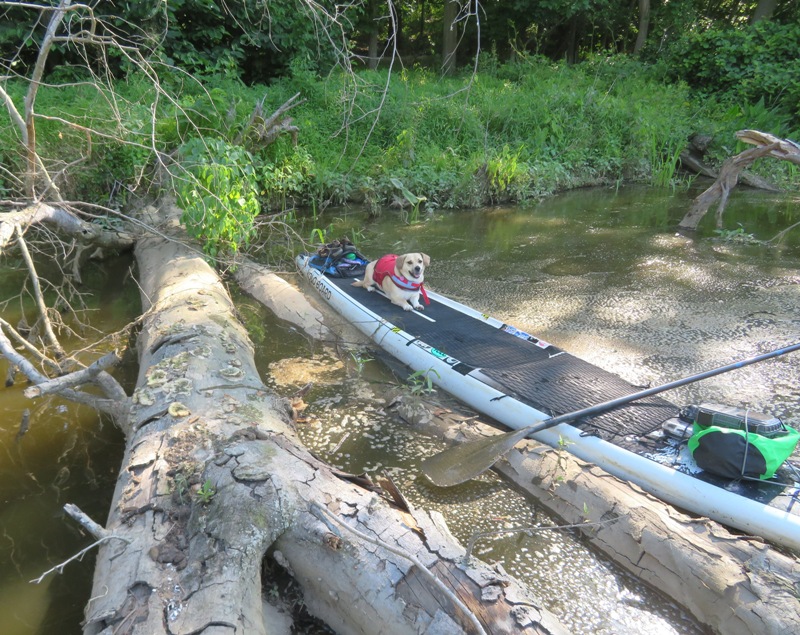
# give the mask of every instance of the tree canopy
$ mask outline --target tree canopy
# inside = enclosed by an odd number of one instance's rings
[[[149,49],[163,60],[195,73],[232,72],[248,83],[261,83],[286,73],[292,65],[303,65],[324,71],[348,52],[364,63],[370,56],[370,38],[376,38],[383,44],[374,49],[383,60],[394,47],[406,64],[440,65],[445,32],[456,30],[460,57],[463,61],[480,51],[504,60],[518,54],[540,54],[550,59],[576,61],[596,52],[632,53],[640,51],[650,60],[660,58],[674,45],[701,37],[705,33],[748,32],[755,22],[768,22],[780,26],[795,26],[800,18],[800,6],[791,0],[639,0],[637,5],[621,0],[423,0],[384,3],[377,0],[359,0],[344,4],[306,0],[243,0],[235,3],[206,0],[172,0],[162,3],[86,2],[116,37]],[[31,29],[25,13],[30,9],[14,2],[2,2],[4,18],[0,24],[0,52],[8,66],[19,72],[34,63],[47,22],[43,19]],[[67,44],[51,54],[50,69],[75,60],[80,52]],[[120,75],[128,68],[118,55],[111,68]],[[40,5],[58,5],[55,0]],[[637,43],[644,30],[647,37]],[[395,38],[392,48],[385,44]]]

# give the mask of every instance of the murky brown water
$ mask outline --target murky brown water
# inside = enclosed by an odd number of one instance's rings
[[[105,522],[122,456],[123,437],[114,426],[91,409],[74,405],[58,398],[45,398],[31,402],[22,395],[26,383],[20,375],[12,388],[0,388],[0,633],[7,635],[59,634],[79,633],[85,604],[90,594],[94,552],[66,567],[63,575],[49,575],[39,584],[29,583],[93,542],[62,511],[64,504],[73,503],[99,522]],[[122,286],[132,262],[128,258],[109,263],[89,263],[83,277],[95,297],[86,299],[91,308],[83,318],[108,333],[121,328],[137,315],[140,309],[138,292],[132,284]],[[5,271],[0,274],[0,298],[10,298],[19,292],[21,277]],[[11,324],[17,324],[20,314],[18,304],[12,303],[1,310],[0,315]],[[29,429],[23,434],[20,428],[22,413],[30,409]],[[134,379],[123,371],[116,373],[119,379],[130,386]],[[40,276],[49,277],[46,262],[39,270]],[[0,373],[5,380],[6,362],[0,359]],[[76,342],[64,339],[67,348]],[[87,338],[95,338],[97,334],[86,332]]]
[[[682,217],[688,196],[629,189],[574,192],[527,208],[437,214],[420,225],[400,226],[396,210],[370,221],[358,212],[333,211],[315,222],[321,229],[332,223],[331,238],[352,231],[368,256],[421,249],[434,258],[428,277],[429,286],[527,330],[637,384],[662,383],[800,339],[800,229],[777,248],[713,241],[711,228],[698,240],[688,241],[667,228]],[[49,576],[41,586],[27,582],[90,543],[60,511],[65,502],[74,502],[100,522],[105,518],[122,451],[120,434],[91,412],[50,399],[31,406],[17,387],[0,391],[0,633],[7,634],[79,633],[83,607],[90,591],[93,557],[68,565],[62,576]],[[474,532],[519,525],[550,525],[557,522],[491,474],[449,492],[433,491],[418,475],[417,462],[437,449],[435,443],[408,429],[382,407],[381,391],[395,379],[383,363],[346,356],[343,360],[268,317],[247,297],[237,301],[252,330],[263,374],[280,392],[292,392],[314,370],[315,387],[306,397],[308,422],[299,427],[305,442],[332,463],[350,471],[387,471],[414,504],[442,510],[454,534],[466,542]],[[476,555],[496,561],[529,583],[553,612],[577,633],[702,633],[681,611],[587,548],[568,531],[549,531],[485,538],[476,543]],[[703,400],[745,405],[781,416],[791,425],[800,423],[797,401],[800,372],[800,352],[686,387],[667,396],[678,404]],[[765,240],[798,219],[798,204],[789,197],[750,193],[734,197],[728,210],[729,226]],[[102,301],[93,322],[101,329],[116,329],[138,312],[138,294],[134,286],[120,287],[127,263],[96,268],[92,283]],[[25,407],[32,408],[30,431],[18,439],[20,417]],[[0,294],[9,298],[18,282],[3,275]]]

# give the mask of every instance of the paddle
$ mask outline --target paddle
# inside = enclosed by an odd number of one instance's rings
[[[502,434],[469,442],[450,448],[424,460],[421,464],[421,469],[428,479],[438,486],[445,487],[456,485],[471,479],[486,471],[518,442],[524,438],[559,424],[595,414],[662,392],[800,349],[800,342],[786,347],[674,381],[569,413],[543,420],[525,427]]]

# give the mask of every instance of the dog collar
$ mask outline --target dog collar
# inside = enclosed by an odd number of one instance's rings
[[[394,284],[400,288],[407,290],[414,291],[419,290],[426,305],[430,305],[430,302],[423,283],[419,283],[410,281],[404,277],[395,274],[391,274],[390,277]]]

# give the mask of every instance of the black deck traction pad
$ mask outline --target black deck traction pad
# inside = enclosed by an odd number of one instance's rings
[[[640,391],[643,387],[636,387],[614,375],[552,346],[545,348],[466,315],[434,300],[425,306],[424,317],[391,304],[382,294],[351,286],[352,280],[328,278],[329,282],[336,285],[356,301],[423,342],[464,363],[480,369],[494,381],[503,386],[508,394],[551,416],[572,412]],[[667,419],[678,414],[678,407],[658,397],[652,396],[572,424],[590,434],[596,434],[618,445],[642,449],[639,438],[657,428]]]

